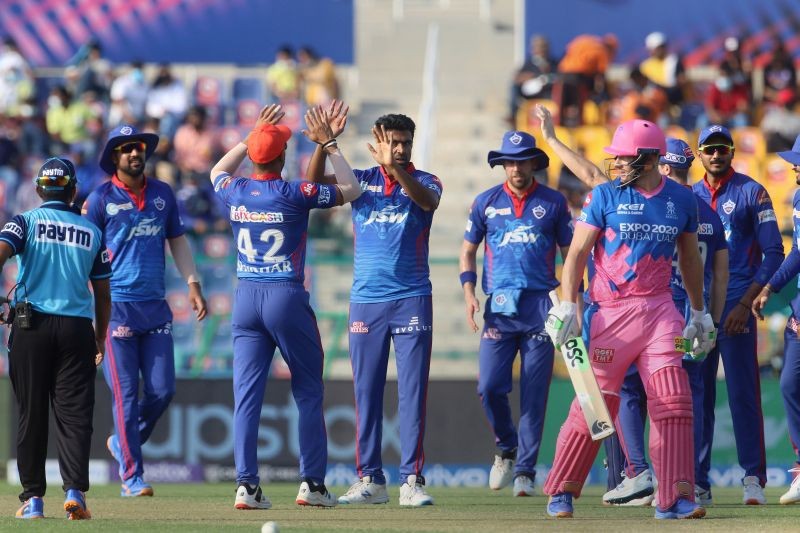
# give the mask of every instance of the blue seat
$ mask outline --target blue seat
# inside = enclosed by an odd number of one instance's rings
[[[244,100],[254,100],[262,104],[266,101],[266,86],[263,78],[251,77],[243,77],[239,78],[235,78],[232,83],[231,98],[234,104]]]

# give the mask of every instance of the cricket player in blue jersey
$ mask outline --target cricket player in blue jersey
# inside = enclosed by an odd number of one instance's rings
[[[498,450],[489,477],[490,489],[499,490],[513,482],[513,496],[532,496],[534,492],[535,469],[541,442],[548,393],[553,367],[554,346],[543,328],[551,304],[548,293],[560,284],[555,276],[556,249],[566,258],[572,235],[572,221],[565,197],[560,193],[536,182],[533,177],[535,171],[545,169],[549,163],[548,156],[536,146],[534,138],[526,132],[511,131],[504,133],[501,149],[488,152],[489,166],[503,165],[506,181],[478,195],[470,209],[460,257],[461,282],[463,287],[468,325],[474,331],[479,330],[473,316],[481,309],[475,291],[477,278],[476,255],[479,244],[484,241],[482,288],[487,297],[479,353],[478,393],[494,434]],[[512,388],[512,366],[518,352],[521,358],[519,432],[513,421],[508,396]]]
[[[354,171],[364,194],[351,203],[355,241],[354,274],[349,315],[349,341],[354,380],[357,423],[356,460],[359,479],[338,501],[344,504],[373,504],[389,502],[381,456],[384,388],[391,340],[394,344],[397,364],[401,450],[400,479],[400,506],[417,507],[433,504],[433,498],[425,492],[423,474],[426,400],[432,344],[432,286],[429,278],[428,247],[431,223],[442,193],[442,184],[436,176],[415,168],[411,161],[415,123],[406,115],[390,114],[378,118],[372,130],[376,142],[367,146],[377,166]],[[325,181],[323,153],[319,147],[311,158],[308,174],[310,179]]]
[[[781,372],[780,384],[786,412],[789,435],[796,457],[796,463],[790,471],[793,475],[793,480],[787,492],[781,496],[780,503],[786,505],[800,502],[800,438],[800,339],[797,334],[800,329],[800,294],[791,301],[791,313],[784,332],[784,360]],[[800,195],[800,189],[795,192],[793,199],[793,238],[791,250],[784,261],[753,303],[752,310],[754,315],[763,320],[763,311],[771,294],[779,292],[800,273]],[[778,155],[791,164],[795,175],[796,184],[800,186],[800,136],[798,136],[791,151],[778,152]]]
[[[112,177],[92,192],[83,205],[83,215],[102,230],[111,260],[113,275],[111,283],[112,313],[103,368],[106,381],[111,391],[115,432],[107,440],[107,449],[118,462],[122,497],[153,496],[153,489],[143,478],[144,471],[141,447],[150,437],[160,416],[165,412],[175,392],[174,351],[172,333],[172,313],[165,299],[165,244],[168,244],[178,270],[188,284],[189,300],[198,320],[205,318],[206,307],[189,245],[179,216],[174,194],[169,185],[144,174],[146,160],[155,150],[159,138],[154,134],[137,132],[133,126],[122,125],[110,131],[98,165]],[[139,398],[139,379],[141,373],[144,394]]]
[[[275,348],[279,348],[291,374],[291,389],[299,411],[300,489],[295,501],[299,505],[334,507],[337,501],[324,485],[327,462],[327,438],[323,413],[323,351],[316,319],[303,284],[309,211],[314,208],[326,209],[356,199],[361,192],[352,170],[338,148],[329,124],[346,120],[346,113],[333,116],[315,107],[306,112],[306,136],[326,151],[335,171],[336,184],[320,185],[305,181],[286,182],[280,177],[286,158],[286,144],[292,134],[289,128],[279,123],[284,114],[279,104],[263,107],[253,130],[244,141],[233,147],[212,169],[210,175],[217,195],[227,208],[237,246],[237,284],[232,315],[234,358],[234,455],[237,472],[236,509],[270,509],[271,503],[260,487],[257,458],[260,416],[266,383]],[[233,175],[246,156],[253,162],[254,173],[250,178]]]
[[[37,193],[44,202],[40,207],[15,216],[0,229],[0,270],[13,255],[17,258],[18,272],[14,299],[16,312],[9,340],[9,373],[19,412],[16,453],[19,475],[23,490],[19,497],[23,504],[15,515],[19,519],[44,518],[44,496],[47,488],[45,466],[47,450],[50,407],[54,412],[59,465],[65,497],[63,508],[70,520],[91,519],[84,493],[89,490],[89,466],[96,369],[102,360],[111,304],[109,282],[111,270],[101,231],[71,208],[77,191],[77,178],[72,161],[52,157],[43,164],[34,181]],[[94,294],[89,292],[89,281]]]
[[[699,149],[698,156],[706,171],[704,178],[692,186],[695,193],[712,207],[721,218],[729,249],[729,280],[726,303],[722,315],[722,322],[716,350],[712,350],[703,365],[705,402],[704,413],[703,443],[699,451],[700,469],[697,474],[698,493],[701,504],[709,505],[713,502],[708,477],[714,433],[716,391],[716,378],[720,357],[723,362],[739,463],[745,474],[743,480],[743,502],[752,506],[766,503],[763,491],[766,480],[766,465],[763,421],[757,353],[756,322],[750,311],[754,300],[783,261],[783,245],[771,199],[766,189],[750,177],[737,172],[733,169],[734,147],[732,136],[728,129],[719,125],[712,125],[702,130],[698,138]]]

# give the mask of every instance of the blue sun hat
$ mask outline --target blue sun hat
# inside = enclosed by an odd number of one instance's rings
[[[108,135],[106,144],[98,164],[103,170],[110,175],[116,174],[116,166],[112,159],[112,155],[114,148],[131,141],[140,141],[144,142],[146,146],[145,157],[150,158],[157,146],[159,139],[158,135],[150,133],[138,132],[135,127],[131,125],[123,124],[111,130]]]
[[[545,152],[536,147],[536,142],[533,136],[525,132],[512,130],[505,133],[503,137],[501,148],[498,150],[493,150],[488,153],[488,162],[491,167],[500,164],[504,161],[508,160],[513,161],[519,161],[531,159],[538,159],[538,163],[537,171],[549,167],[549,158]]]
[[[790,151],[783,151],[777,152],[777,155],[793,165],[800,166],[800,135],[798,135],[792,148]]]

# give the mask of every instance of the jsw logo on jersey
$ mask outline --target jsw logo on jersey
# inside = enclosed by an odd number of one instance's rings
[[[405,222],[408,216],[408,212],[402,213],[396,212],[401,206],[387,206],[378,211],[372,211],[364,225],[368,225],[374,222],[380,223],[401,224]]]
[[[528,232],[535,226],[529,225],[531,226],[517,226],[513,231],[505,233],[498,247],[503,247],[510,243],[535,243],[539,237],[539,233]]]
[[[58,244],[80,248],[86,250],[91,250],[92,244],[92,233],[78,226],[61,222],[43,221],[37,223],[36,234],[36,241],[46,243]]]
[[[127,237],[126,241],[136,237],[146,237],[158,235],[161,231],[162,227],[158,224],[154,224],[157,218],[153,217],[140,220],[134,227],[132,227]]]

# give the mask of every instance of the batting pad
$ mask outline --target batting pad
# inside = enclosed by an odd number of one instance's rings
[[[562,493],[571,493],[575,498],[579,498],[585,481],[598,452],[601,442],[592,440],[584,415],[576,398],[572,402],[568,416],[559,433],[553,466],[548,475],[543,488],[544,494],[551,495]],[[619,407],[620,399],[618,395],[603,394],[611,418],[615,417]]]
[[[647,385],[648,409],[651,421],[650,439],[649,439],[651,459],[658,483],[657,500],[662,510],[670,508],[679,497],[694,502],[694,455],[692,399],[687,373],[681,366],[668,366],[660,369],[652,374]]]

